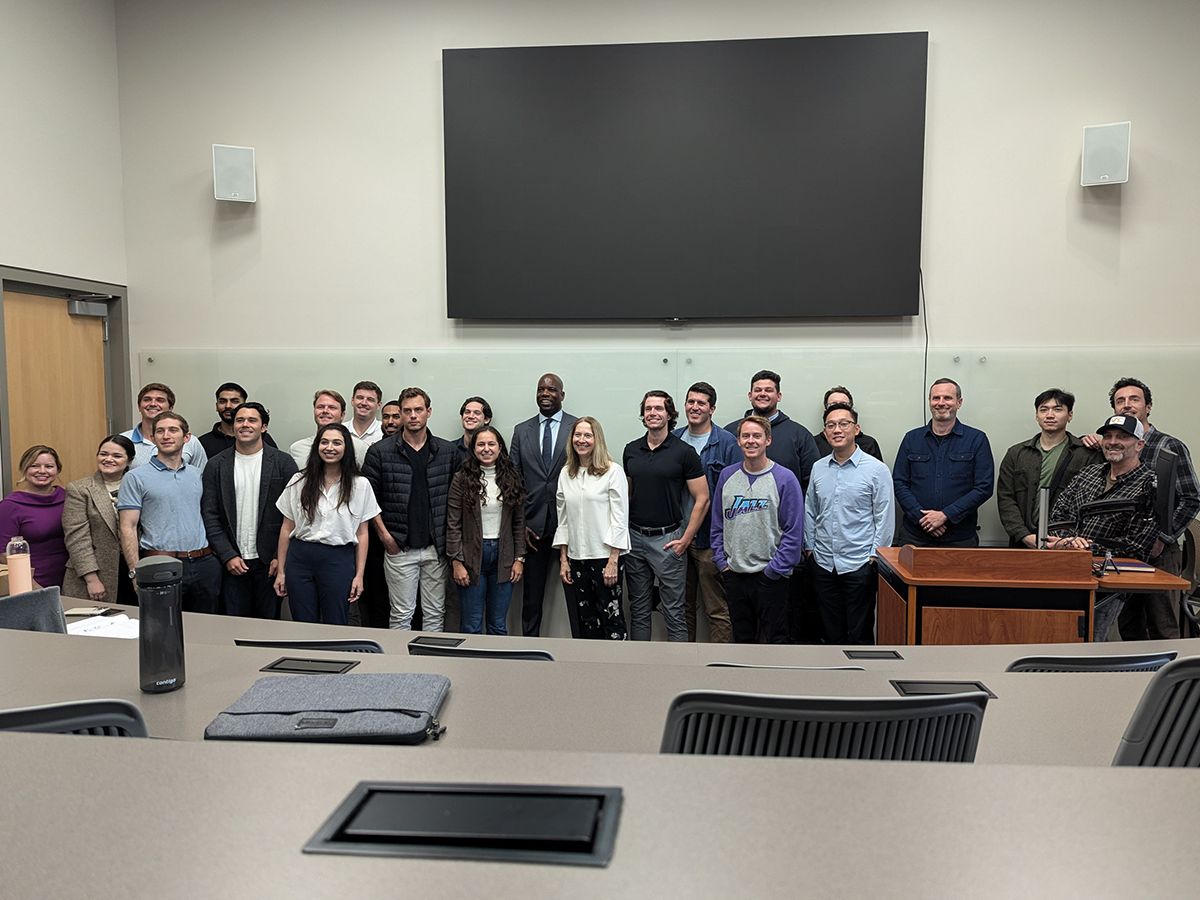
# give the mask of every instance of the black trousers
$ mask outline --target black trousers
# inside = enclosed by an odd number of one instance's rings
[[[560,568],[560,550],[550,546],[554,534],[550,530],[537,540],[537,550],[527,546],[522,583],[522,631],[525,636],[540,636],[543,612],[543,605],[546,583],[552,572],[557,579]],[[578,610],[575,604],[568,602],[566,606],[572,637],[579,638],[581,634]]]
[[[870,562],[855,570],[843,573],[828,572],[810,558],[810,564],[817,603],[827,643],[838,645],[849,644],[875,644],[876,578],[875,567]]]
[[[225,613],[231,616],[270,619],[279,619],[282,601],[274,591],[274,578],[269,575],[269,562],[264,562],[260,559],[244,560],[250,571],[242,575],[232,575],[226,568],[223,572],[221,593]]]
[[[761,573],[746,574],[727,571],[722,575],[730,614],[734,643],[788,644],[788,600],[791,578],[770,579]]]
[[[368,552],[364,572],[364,591],[356,603],[351,606],[351,623],[373,628],[388,628],[390,619],[390,604],[389,593],[383,567],[384,552],[382,543],[372,527],[368,532]]]

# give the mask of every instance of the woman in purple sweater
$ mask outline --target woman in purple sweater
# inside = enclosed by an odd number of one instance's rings
[[[62,515],[65,499],[65,489],[56,483],[62,468],[61,461],[56,451],[47,445],[33,445],[20,458],[20,468],[24,477],[17,483],[22,489],[14,490],[0,502],[0,552],[14,535],[22,535],[29,543],[35,582],[42,587],[57,586],[61,588],[68,559],[62,524]]]

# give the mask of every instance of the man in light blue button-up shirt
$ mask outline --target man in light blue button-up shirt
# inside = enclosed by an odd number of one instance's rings
[[[885,465],[857,446],[858,414],[848,404],[834,403],[825,411],[824,432],[833,453],[815,462],[806,496],[804,540],[806,552],[814,559],[813,575],[816,598],[828,644],[874,644],[876,578],[873,563],[877,547],[891,544],[894,527],[892,476]]]

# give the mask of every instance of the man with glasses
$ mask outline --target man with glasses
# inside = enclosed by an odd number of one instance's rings
[[[893,482],[887,467],[856,444],[859,430],[857,413],[849,404],[833,402],[825,411],[823,434],[833,452],[814,464],[806,497],[804,539],[806,553],[815,564],[811,566],[817,603],[827,643],[835,644],[874,644],[875,596],[876,580],[874,562],[877,548],[891,544],[894,529]]]

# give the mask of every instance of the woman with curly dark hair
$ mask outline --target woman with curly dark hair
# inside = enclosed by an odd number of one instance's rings
[[[284,517],[279,540],[275,592],[288,600],[293,620],[347,625],[350,603],[357,600],[363,589],[363,577],[366,559],[368,522],[381,512],[369,482],[359,475],[350,431],[341,423],[323,425],[317,432],[303,470],[291,478],[276,504]]]
[[[461,612],[461,632],[481,634],[486,613],[487,634],[507,635],[507,618],[513,585],[521,580],[525,554],[524,485],[498,429],[484,424],[471,435],[468,455],[453,480],[449,492],[446,525],[446,552],[452,562],[453,578],[458,587]]]

